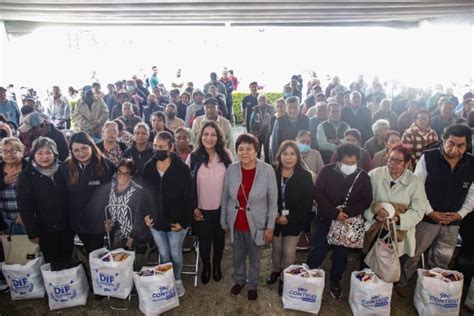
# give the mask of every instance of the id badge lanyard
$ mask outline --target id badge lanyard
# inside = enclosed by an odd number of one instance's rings
[[[289,210],[287,209],[286,202],[286,194],[285,196],[286,191],[286,187],[288,182],[293,175],[293,172],[292,172],[285,182],[283,176],[281,177],[280,186],[281,193],[282,199],[282,215],[286,216],[289,215]]]

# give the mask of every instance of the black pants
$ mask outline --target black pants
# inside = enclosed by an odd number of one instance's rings
[[[104,234],[91,234],[93,235],[87,234],[77,234],[84,245],[87,254],[89,254],[93,251],[101,248],[104,247]]]
[[[263,146],[264,154],[265,156],[264,161],[269,164],[271,164],[270,147],[270,138],[267,132],[262,133],[258,135],[259,148],[257,153],[258,157],[258,159],[260,159],[262,146]]]
[[[72,257],[73,250],[74,246],[73,239],[74,241],[74,234],[69,230],[59,230],[61,231],[56,231],[40,232],[39,237],[39,244],[43,254],[46,264],[54,260],[59,260],[66,261]]]
[[[316,218],[316,230],[313,239],[313,247],[308,257],[308,264],[311,269],[318,268],[320,267],[330,249],[332,249],[332,263],[330,275],[330,283],[338,283],[342,278],[342,276],[346,269],[348,256],[350,249],[342,246],[329,245],[327,241],[327,237],[330,227],[330,223],[323,223]]]
[[[201,259],[204,265],[210,265],[211,245],[213,248],[213,260],[220,262],[222,257],[225,243],[225,233],[220,224],[220,216],[221,212],[220,208],[216,210],[201,210],[205,221],[198,222],[196,223],[197,235],[199,240],[199,244],[200,252]]]

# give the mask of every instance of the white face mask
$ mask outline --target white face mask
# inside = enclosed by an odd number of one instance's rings
[[[357,166],[356,164],[352,165],[348,165],[346,164],[340,163],[340,169],[344,174],[349,175],[355,172],[357,168]]]

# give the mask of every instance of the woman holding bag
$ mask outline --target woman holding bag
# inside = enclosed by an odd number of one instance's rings
[[[282,271],[295,262],[296,250],[300,235],[312,210],[313,200],[313,187],[312,174],[306,169],[296,142],[287,140],[281,144],[276,157],[277,162],[276,173],[277,186],[279,187],[278,196],[278,211],[272,244],[272,255],[273,271],[266,281],[267,284],[273,284],[280,276],[278,291],[279,295],[282,296],[283,286],[283,280]]]
[[[217,283],[222,278],[221,263],[225,242],[225,233],[220,224],[220,216],[221,212],[220,205],[225,173],[227,168],[232,162],[232,155],[230,151],[225,148],[226,144],[223,132],[215,121],[209,121],[204,123],[197,137],[197,149],[191,153],[186,161],[191,170],[193,176],[197,199],[197,207],[194,211],[195,228],[199,241],[200,253],[203,264],[201,279],[201,283],[206,284],[209,282],[211,273],[211,264],[210,260],[211,250],[211,244],[213,249],[213,260],[212,264],[213,272],[213,278]]]
[[[419,178],[412,173],[408,168],[412,155],[410,150],[406,147],[400,144],[395,146],[390,150],[387,166],[380,167],[373,170],[369,173],[371,183],[373,190],[373,205],[364,212],[364,216],[366,220],[366,225],[371,227],[366,233],[364,249],[366,253],[387,220],[396,225],[398,243],[397,248],[399,257],[412,257],[415,252],[416,243],[415,238],[416,225],[423,219],[428,202],[425,191],[424,185]],[[382,238],[388,231],[381,234]]]
[[[235,283],[231,290],[231,295],[238,295],[246,284],[248,289],[247,298],[251,301],[257,300],[257,286],[260,269],[260,262],[263,245],[272,240],[277,212],[278,189],[276,183],[275,172],[271,166],[257,159],[258,141],[255,136],[248,134],[241,134],[236,141],[236,150],[239,162],[230,165],[226,172],[222,197],[220,222],[223,229],[230,234],[230,238],[233,245],[233,258]],[[250,259],[249,275],[246,274],[246,267],[247,255]]]
[[[351,248],[362,247],[362,240],[364,232],[362,215],[372,202],[372,190],[368,174],[357,167],[357,163],[360,158],[360,151],[358,146],[351,144],[344,144],[336,149],[337,163],[330,164],[324,167],[316,180],[315,191],[315,199],[318,205],[318,214],[316,218],[316,229],[313,239],[313,247],[308,257],[308,264],[311,269],[320,267],[328,251],[332,248],[332,264],[330,276],[330,286],[332,298],[339,298],[342,294],[340,282],[347,265],[347,258]],[[338,229],[330,230],[330,228],[337,226],[349,232],[354,236],[354,240],[349,240]],[[332,236],[332,244],[328,243],[328,235]]]

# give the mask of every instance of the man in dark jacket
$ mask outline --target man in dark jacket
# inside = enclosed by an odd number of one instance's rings
[[[350,94],[350,106],[342,108],[341,114],[342,120],[346,122],[351,128],[355,128],[359,130],[361,134],[362,138],[361,144],[365,144],[368,139],[373,136],[371,128],[372,117],[371,116],[370,111],[366,106],[362,106],[361,95],[358,91],[355,91]]]
[[[286,140],[295,140],[297,135],[299,131],[304,130],[309,130],[309,121],[308,117],[299,113],[299,104],[300,102],[298,97],[293,96],[286,99],[287,111],[287,115],[278,118],[273,128],[272,135],[272,140],[271,144],[273,157],[276,157],[277,152],[281,143]]]
[[[315,219],[316,223],[316,231],[313,238],[313,247],[308,257],[308,265],[312,268],[319,268],[331,246],[333,251],[332,258],[332,266],[330,276],[330,281],[331,295],[335,298],[339,298],[342,293],[340,282],[347,265],[347,259],[350,249],[346,247],[338,245],[329,245],[327,239],[330,229],[332,221],[342,221],[362,215],[365,210],[372,204],[372,189],[370,179],[367,173],[357,167],[357,163],[360,158],[360,151],[358,147],[352,144],[344,144],[337,148],[336,153],[337,159],[337,163],[328,165],[323,168],[318,176],[315,186],[315,199],[318,205],[318,213]],[[360,232],[363,236],[364,231]]]
[[[51,138],[56,144],[58,150],[59,156],[59,161],[64,161],[69,155],[68,143],[64,135],[52,124],[48,121],[48,117],[41,113],[37,112],[33,112],[28,115],[23,119],[23,123],[18,129],[21,133],[25,133],[30,131],[30,139],[29,144],[32,144],[34,140],[41,136]],[[29,155],[30,148],[28,148],[28,153],[25,147],[25,155]]]
[[[418,162],[414,172],[425,184],[425,188],[429,204],[423,220],[416,227],[416,245],[415,256],[406,258],[402,263],[400,280],[395,289],[402,296],[409,295],[408,283],[417,268],[421,255],[431,247],[426,263],[429,268],[439,267],[437,268],[447,269],[453,255],[456,246],[459,228],[464,217],[471,212],[474,206],[474,188],[472,184],[474,180],[474,158],[466,150],[472,139],[471,129],[463,125],[458,124],[448,127],[443,138],[443,144],[438,148],[425,151]]]

